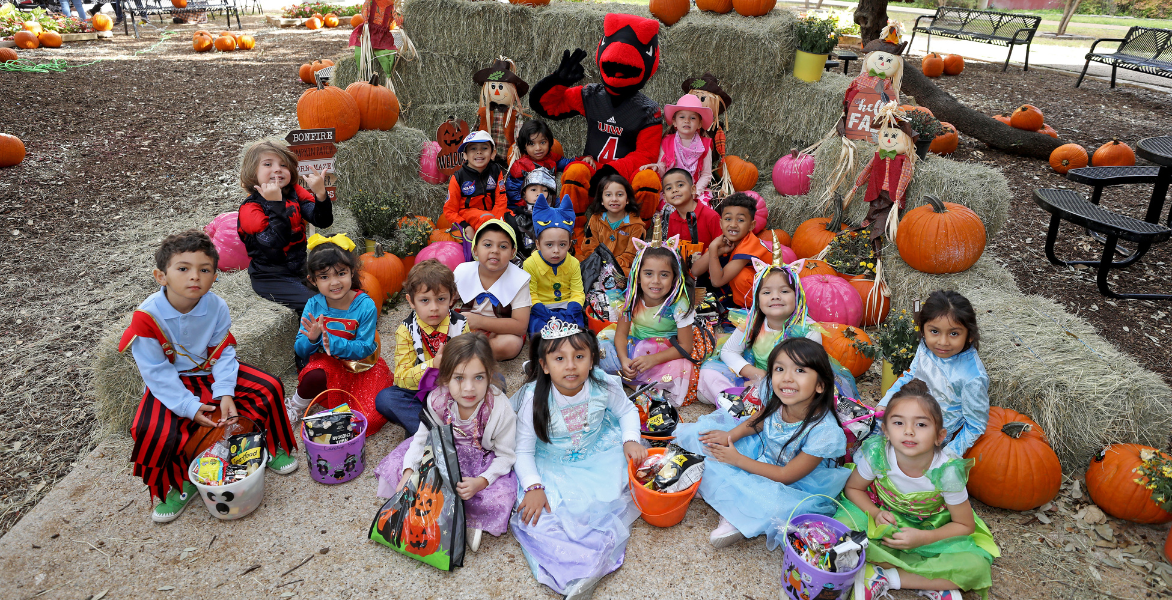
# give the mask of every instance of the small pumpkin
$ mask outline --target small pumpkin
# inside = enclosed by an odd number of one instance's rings
[[[172,5],[177,8],[186,8],[188,3],[187,0],[171,0]]]
[[[790,153],[782,157],[776,162],[771,175],[772,182],[776,190],[784,196],[799,196],[808,193],[811,185],[810,177],[815,169],[814,157],[804,153],[799,153],[797,149],[792,149]]]
[[[360,255],[362,273],[370,273],[380,282],[381,288],[391,295],[398,293],[401,289],[407,274],[407,270],[400,258],[392,254],[384,252],[381,244],[376,244],[374,251]]]
[[[740,15],[750,17],[757,17],[764,16],[774,9],[777,0],[732,0],[734,10]]]
[[[316,17],[311,17],[304,22],[305,27],[310,30],[316,30],[321,28],[323,24],[321,20],[315,16]]]
[[[1042,128],[1039,132],[1047,135],[1055,139],[1058,139],[1058,135],[1056,131],[1048,124],[1043,124]]]
[[[256,44],[255,38],[250,35],[241,35],[238,39],[238,45],[239,49],[250,50],[254,48]]]
[[[26,155],[26,149],[22,140],[12,135],[0,133],[0,168],[15,166],[21,163],[24,159]]]
[[[453,242],[457,241],[448,230],[438,229],[433,230],[429,238],[429,244],[433,244],[437,242]]]
[[[1005,114],[995,115],[992,118],[1008,126],[1011,126],[1011,121],[1010,116]]]
[[[338,87],[317,82],[317,87],[305,90],[297,102],[297,114],[300,129],[334,128],[337,142],[350,139],[358,132],[361,122],[361,116],[355,98]]]
[[[1113,138],[1111,142],[1106,143],[1096,150],[1091,157],[1090,164],[1097,167],[1106,166],[1134,166],[1136,163],[1136,157],[1134,151],[1125,143],[1119,141],[1118,138]]]
[[[1012,127],[1029,131],[1037,131],[1041,129],[1044,123],[1044,117],[1042,112],[1036,107],[1030,104],[1026,104],[1019,107],[1010,117],[1010,124]]]
[[[323,25],[328,28],[333,28],[339,26],[339,20],[338,16],[332,13],[324,15]]]
[[[933,52],[924,57],[921,64],[924,75],[930,77],[940,77],[944,71],[944,61],[942,56],[937,53]]]
[[[320,59],[312,63],[312,69],[315,73],[320,70],[327,67],[336,65],[333,61],[329,59]]]
[[[949,155],[956,151],[959,141],[959,136],[957,131],[953,125],[947,122],[941,122],[942,131],[932,141],[930,147],[930,151],[939,155]]]
[[[881,289],[876,289],[875,280],[864,276],[856,276],[848,280],[849,284],[858,292],[863,303],[863,310],[862,325],[866,327],[876,326],[885,321],[891,310],[891,300],[889,296],[883,294]]]
[[[98,13],[93,16],[91,21],[91,25],[95,31],[108,31],[112,30],[113,22],[110,17],[102,13]]]
[[[0,63],[12,62],[18,60],[18,55],[13,49],[5,47],[6,48],[0,48]]]
[[[48,48],[57,48],[61,47],[63,40],[61,34],[54,31],[43,31],[38,35],[38,39],[41,45]]]
[[[194,51],[199,52],[205,52],[211,50],[213,46],[213,39],[209,36],[202,36],[195,36],[192,43]]]
[[[421,263],[426,260],[433,259],[437,260],[452,270],[465,261],[462,244],[457,242],[449,235],[447,236],[453,239],[433,242],[419,252],[416,257],[416,263]]]
[[[931,195],[925,195],[926,204],[907,212],[900,223],[896,237],[896,244],[901,258],[910,266],[919,271],[932,274],[957,273],[967,270],[981,257],[986,244],[986,230],[979,216],[969,208],[959,204],[944,202]]]
[[[36,34],[25,30],[16,32],[14,36],[14,41],[17,47],[23,49],[35,49],[40,46],[40,42]]]
[[[731,182],[735,191],[740,192],[746,191],[751,189],[756,185],[759,178],[759,172],[756,166],[752,163],[734,155],[728,155],[724,157],[724,164]]]
[[[943,58],[943,71],[945,75],[954,76],[958,75],[963,71],[965,66],[964,59],[961,55],[956,54],[952,54]]]
[[[316,12],[311,15],[312,18],[316,18],[320,21],[324,21],[324,16],[322,13]]]
[[[236,39],[230,36],[220,36],[214,41],[215,48],[219,51],[225,52],[234,51],[236,48]]]
[[[44,30],[40,23],[36,21],[27,21],[22,23],[22,30],[31,32],[35,35],[39,36]]]
[[[859,377],[869,369],[873,361],[855,347],[855,342],[862,344],[870,344],[870,338],[861,328],[832,322],[819,323],[823,330],[822,344],[827,353],[855,376]]]
[[[827,275],[838,276],[837,271],[825,261],[818,259],[807,258],[803,262],[799,272],[799,278],[803,279],[809,276],[820,275]]]
[[[376,305],[376,309],[381,312],[382,306],[386,298],[386,293],[377,278],[372,274],[364,270],[359,272],[359,288],[370,296]]]
[[[209,37],[214,37],[209,31],[203,30],[198,30],[193,33],[192,39],[193,39],[202,35]]]
[[[696,8],[702,11],[714,12],[720,14],[726,14],[734,9],[732,0],[696,0]]]
[[[905,113],[918,112],[924,113],[928,116],[935,116],[930,109],[926,107],[917,105],[902,105],[898,108]]]
[[[359,13],[352,16],[350,22],[352,28],[356,28],[362,25],[365,21],[361,13]]]
[[[792,240],[789,233],[782,229],[774,229],[770,230],[764,230],[756,235],[762,240],[772,242],[775,236],[780,244],[787,246],[792,246]]]
[[[1071,143],[1060,146],[1052,151],[1049,160],[1051,166],[1055,172],[1062,174],[1066,173],[1072,169],[1085,167],[1088,165],[1089,159],[1087,152],[1081,145]]]
[[[420,159],[419,176],[426,182],[432,184],[437,184],[442,183],[444,179],[437,163],[437,158],[440,150],[440,146],[439,142],[432,141],[425,144],[421,152]]]
[[[792,247],[798,258],[811,258],[817,255],[823,250],[839,231],[850,228],[842,223],[843,218],[841,200],[833,203],[834,215],[830,218],[823,217],[810,219],[798,226],[793,235],[793,242]]]
[[[377,84],[379,76],[375,74],[369,82],[356,81],[347,86],[346,91],[354,98],[359,110],[360,118],[360,129],[387,131],[393,128],[399,118],[400,106],[396,96],[390,89]]]
[[[1028,417],[1013,410],[1001,407],[990,407],[986,430],[965,454],[965,458],[976,460],[969,474],[968,492],[986,505],[1016,511],[1024,511],[1039,507],[1057,497],[1062,481],[1062,469],[1057,455],[1048,443],[1040,426]]]
[[[1092,460],[1085,477],[1086,484],[1091,500],[1108,514],[1119,519],[1146,524],[1158,524],[1172,522],[1172,513],[1165,511],[1152,500],[1150,490],[1135,481],[1138,476],[1133,470],[1141,464],[1141,451],[1158,452],[1155,448],[1137,444],[1115,444],[1103,450]]]
[[[649,7],[650,13],[664,24],[670,26],[676,23],[690,11],[691,4],[690,0],[650,0]]]
[[[810,318],[820,322],[825,321],[857,326],[862,325],[863,309],[862,302],[856,290],[843,277],[822,274],[805,277],[801,281],[805,294]]]

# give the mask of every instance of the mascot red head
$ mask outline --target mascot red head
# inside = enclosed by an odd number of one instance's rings
[[[604,35],[596,50],[595,58],[603,83],[612,95],[628,95],[640,90],[657,71],[660,57],[658,34],[660,23],[656,20],[646,19],[632,15],[611,13],[606,16],[604,22]]]

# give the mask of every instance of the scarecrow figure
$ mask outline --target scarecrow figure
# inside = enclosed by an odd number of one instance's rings
[[[878,148],[870,162],[860,173],[844,202],[844,209],[848,206],[859,187],[867,185],[863,200],[869,203],[869,209],[862,223],[855,230],[869,229],[871,242],[876,255],[880,256],[881,244],[880,237],[886,232],[889,239],[895,239],[899,214],[906,204],[906,190],[913,176],[916,162],[915,145],[918,135],[913,131],[894,101],[879,109],[880,128],[878,135]]]
[[[662,136],[662,112],[660,106],[639,91],[656,72],[660,57],[658,39],[659,21],[626,14],[610,13],[604,18],[604,34],[594,54],[602,83],[573,86],[586,75],[580,62],[588,55],[583,49],[566,50],[557,70],[539,81],[534,87],[530,104],[539,115],[552,120],[562,120],[581,115],[587,119],[587,136],[583,158],[566,166],[560,196],[569,196],[577,215],[576,234],[585,223],[584,213],[590,202],[590,189],[596,181],[611,173],[617,173],[630,181],[640,204],[640,217],[650,219],[657,207],[661,186],[660,177],[652,170],[639,171],[640,166],[657,162]]]
[[[491,66],[473,74],[473,82],[481,87],[479,102],[477,130],[489,132],[499,150],[495,160],[503,165],[507,165],[517,154],[518,150],[514,148],[515,136],[521,125],[521,121],[519,117],[523,116],[521,100],[529,90],[529,85],[516,74],[516,66],[511,60],[502,56],[495,60]]]
[[[397,30],[402,24],[402,15],[396,9],[395,0],[365,0],[361,10],[363,25],[353,29],[350,38],[349,46],[355,48],[355,61],[361,63],[360,55],[364,32],[369,31],[369,45],[373,58],[377,60],[385,77],[389,81],[397,51],[393,30]]]
[[[726,136],[725,131],[728,127],[728,120],[727,111],[732,102],[731,98],[719,85],[717,78],[710,73],[706,72],[701,76],[688,78],[682,83],[681,87],[684,92],[695,96],[700,99],[702,105],[712,110],[713,120],[711,125],[707,130],[709,138],[713,140],[712,175],[713,183],[720,185],[722,174],[722,160],[726,153]],[[723,115],[724,119],[723,125],[720,120]]]

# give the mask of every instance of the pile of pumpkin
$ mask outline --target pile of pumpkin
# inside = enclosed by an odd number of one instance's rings
[[[954,76],[958,75],[963,71],[965,66],[964,59],[961,55],[956,54],[948,55],[941,55],[935,52],[932,52],[924,57],[921,64],[924,75],[934,78],[944,75]]]
[[[59,32],[46,30],[37,21],[27,21],[22,24],[22,30],[16,33],[13,40],[17,47],[23,49],[35,49],[41,46],[49,48],[60,48],[63,42],[62,36]],[[11,60],[16,60],[16,53],[10,49],[4,49],[8,52],[0,55],[0,61],[7,62]]]
[[[428,245],[415,255],[400,257],[384,251],[380,244],[376,244],[374,250],[361,255],[360,283],[362,287],[376,302],[380,309],[385,299],[399,293],[408,273],[415,263],[434,258],[453,270],[465,260],[462,246],[448,231],[451,225],[442,215],[438,223],[425,216],[405,216],[399,220],[398,225],[402,227],[416,223],[421,223],[432,230]]]
[[[350,84],[345,90],[325,83],[318,83],[316,87],[305,90],[297,103],[297,116],[300,129],[334,128],[337,142],[350,139],[360,130],[374,130],[389,131],[396,123],[400,113],[400,105],[393,91],[377,84],[377,74],[370,82],[358,81]]]
[[[769,13],[776,6],[776,0],[696,0],[695,4],[699,10],[721,14],[726,14],[735,10],[738,14],[748,17],[760,17]],[[650,13],[664,24],[670,26],[676,23],[690,12],[691,0],[650,0],[649,7]],[[515,4],[547,4],[548,0],[541,2],[535,2],[531,0],[509,0]]]
[[[314,86],[316,82],[314,74],[326,67],[334,66],[334,61],[327,59],[316,60],[311,63],[302,64],[299,68],[298,75],[301,81]]]
[[[1115,137],[1109,142],[1103,144],[1091,156],[1082,145],[1071,143],[1062,145],[1052,151],[1049,160],[1051,166],[1056,173],[1064,174],[1072,169],[1090,166],[1100,167],[1113,166],[1134,166],[1136,162],[1136,157],[1132,147]]]
[[[309,18],[304,21],[304,25],[307,29],[314,30],[321,29],[322,27],[331,28],[338,27],[340,23],[338,16],[331,12],[324,15],[319,13],[315,13]],[[355,26],[352,17],[352,27]]]
[[[199,52],[209,51],[214,47],[217,51],[228,52],[238,49],[249,50],[255,48],[256,42],[253,36],[245,34],[234,34],[228,31],[222,31],[215,39],[209,31],[199,30],[193,34],[192,42],[194,51]]]

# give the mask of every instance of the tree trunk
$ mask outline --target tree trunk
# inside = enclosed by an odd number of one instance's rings
[[[1064,35],[1068,25],[1079,6],[1082,0],[1067,0],[1064,9],[1056,35]]]
[[[859,0],[858,6],[854,14],[854,22],[860,26],[860,34],[863,44],[880,37],[882,29],[886,26],[888,20],[887,11],[888,0]]]

